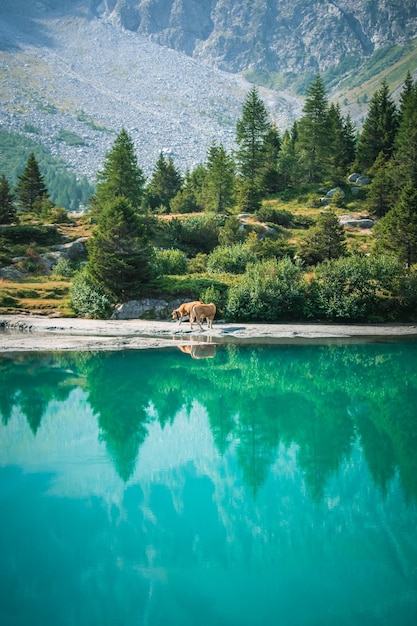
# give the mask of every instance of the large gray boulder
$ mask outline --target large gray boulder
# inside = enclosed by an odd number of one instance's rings
[[[343,226],[347,226],[359,228],[366,229],[372,228],[376,222],[368,216],[362,216],[358,217],[351,215],[343,215],[339,217],[339,223],[343,225]]]
[[[179,306],[179,304],[185,300],[177,300],[169,301],[162,299],[143,298],[138,300],[132,300],[115,306],[111,319],[119,320],[138,319],[170,319],[172,311]]]
[[[63,258],[69,261],[77,261],[83,258],[86,254],[86,242],[88,241],[88,237],[83,237],[71,242],[64,244],[60,244],[52,246],[51,249],[59,253],[57,258]]]

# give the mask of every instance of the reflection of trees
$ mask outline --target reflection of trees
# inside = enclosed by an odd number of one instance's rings
[[[40,426],[42,418],[49,404],[53,400],[62,401],[66,399],[71,391],[75,386],[75,382],[72,378],[73,374],[68,372],[65,368],[61,367],[58,361],[51,356],[42,355],[28,355],[24,354],[15,359],[6,358],[0,358],[0,408],[3,423],[6,424],[10,418],[12,410],[15,405],[19,406],[22,412],[26,417],[31,430],[35,435]]]
[[[19,403],[35,433],[50,399],[65,399],[71,388],[85,378],[90,405],[97,415],[100,432],[120,476],[126,481],[131,476],[152,415],[164,426],[172,423],[180,409],[189,410],[195,401],[205,407],[216,446],[223,455],[233,441],[245,482],[256,491],[263,484],[280,443],[287,447],[294,443],[298,445],[298,461],[312,494],[318,499],[322,496],[326,481],[350,453],[352,443],[359,435],[373,480],[384,491],[392,477],[398,472],[407,497],[417,498],[417,358],[417,344],[411,342],[400,345],[302,345],[267,347],[238,347],[231,345],[217,349],[216,359],[188,360],[178,351],[158,351],[120,352],[21,357],[17,360],[0,359],[0,408],[4,424],[8,422],[13,405]]]
[[[139,449],[147,435],[147,425],[150,419],[147,409],[149,405],[150,393],[148,385],[149,380],[148,376],[153,367],[142,366],[131,352],[99,353],[87,364],[86,371],[89,402],[92,408],[97,415],[101,436],[106,445],[118,473],[122,480],[127,481],[134,471]]]

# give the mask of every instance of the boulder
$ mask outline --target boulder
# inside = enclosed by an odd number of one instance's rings
[[[86,243],[89,239],[86,237],[82,237],[72,242],[64,244],[59,244],[51,247],[51,249],[58,252],[60,257],[65,259],[69,261],[76,261],[82,258],[86,255]]]
[[[24,280],[27,278],[28,272],[22,268],[12,265],[10,266],[6,266],[0,269],[0,277],[7,280],[19,282]]]
[[[339,223],[345,226],[349,226],[359,228],[368,229],[374,227],[375,221],[368,217],[363,216],[357,217],[350,215],[343,215],[339,217]]]
[[[345,195],[344,191],[339,187],[337,187],[328,191],[326,195],[328,198],[332,198],[336,193],[340,193],[343,198]]]
[[[172,311],[179,306],[179,304],[185,300],[179,300],[169,301],[162,299],[143,298],[139,300],[132,300],[115,306],[111,319],[121,320],[134,319],[170,319]]]

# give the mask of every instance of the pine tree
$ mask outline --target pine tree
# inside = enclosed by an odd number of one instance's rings
[[[396,191],[393,182],[393,168],[390,161],[381,151],[369,172],[372,177],[371,182],[367,190],[367,194],[365,204],[366,209],[373,215],[378,217],[382,217],[391,209]]]
[[[328,121],[330,132],[330,145],[331,149],[330,160],[330,176],[332,183],[336,185],[340,184],[344,181],[349,163],[348,158],[348,150],[346,129],[344,120],[340,112],[340,105],[332,103],[329,108],[328,117]]]
[[[417,262],[417,189],[409,182],[403,189],[399,201],[382,219],[378,221],[374,228],[374,235],[377,241],[377,249],[388,250],[398,255],[400,259],[404,261],[408,267]]]
[[[310,85],[307,90],[306,99],[303,109],[304,114],[299,121],[298,126],[298,138],[296,146],[299,153],[301,163],[305,173],[306,182],[319,182],[327,178],[330,170],[331,136],[331,129],[329,123],[329,108],[323,80],[318,74],[315,79]]]
[[[417,85],[414,85],[411,89],[407,91],[407,96],[403,98],[403,105],[401,111],[400,123],[396,138],[394,159],[397,182],[397,189],[403,189],[406,180],[417,188]]]
[[[379,153],[382,152],[386,157],[390,158],[394,152],[395,139],[398,128],[398,114],[395,103],[390,96],[387,82],[383,80],[381,88],[374,95],[371,100],[366,118],[359,139],[355,164],[355,168],[362,173],[367,173],[372,166]]]
[[[36,202],[49,196],[47,188],[45,184],[43,176],[40,171],[37,161],[33,152],[32,152],[29,157],[25,168],[23,174],[19,175],[19,180],[16,188],[16,192],[18,204],[24,211],[32,211]]]
[[[345,255],[346,247],[346,237],[343,226],[339,222],[337,215],[333,209],[327,209],[319,216],[316,226],[310,231],[302,242],[301,256],[307,264],[315,264],[327,260],[335,259]]]
[[[295,148],[297,133],[297,126],[295,122],[291,134],[287,129],[285,132],[281,144],[280,151],[278,156],[277,171],[280,181],[280,188],[285,189],[294,185],[298,184],[301,178],[301,170]]]
[[[275,125],[271,125],[270,131],[265,135],[263,150],[264,148],[264,157],[265,161],[263,170],[261,173],[261,187],[266,195],[271,195],[280,190],[280,177],[278,171],[278,161],[281,145],[281,140],[279,132]]]
[[[349,113],[345,119],[344,117],[343,124],[344,145],[345,149],[345,160],[347,168],[351,167],[355,160],[356,153],[357,137],[357,132],[351,118]]]
[[[149,182],[146,188],[146,202],[150,209],[154,210],[160,207],[164,209],[164,212],[169,213],[170,209],[170,202],[181,189],[182,183],[182,178],[179,172],[175,166],[171,156],[166,159],[162,151],[159,156]]]
[[[89,275],[115,297],[118,301],[125,301],[136,298],[153,276],[152,261],[153,256],[141,221],[128,200],[123,196],[106,204],[98,217],[97,226],[93,233],[88,246],[89,258],[87,268]]]
[[[139,209],[142,200],[145,181],[145,178],[141,169],[138,165],[133,142],[125,129],[122,129],[115,141],[112,147],[105,156],[103,167],[97,174],[97,185],[94,205],[97,212],[101,211],[107,202],[113,202],[116,198],[124,197],[131,203],[135,210]]]
[[[228,155],[223,146],[212,142],[207,154],[206,173],[202,192],[206,210],[213,211],[219,213],[225,213],[234,206],[235,197],[234,193],[235,179],[235,167],[233,159]]]
[[[238,172],[239,198],[242,210],[255,211],[260,205],[261,198],[264,191],[261,182],[261,178],[265,165],[264,141],[271,128],[268,113],[264,104],[260,97],[255,85],[250,91],[243,106],[241,119],[237,122],[236,133],[236,142],[238,146],[236,156]]]
[[[8,224],[13,223],[16,219],[16,209],[14,203],[14,196],[12,192],[8,180],[3,173],[0,177],[0,224]]]

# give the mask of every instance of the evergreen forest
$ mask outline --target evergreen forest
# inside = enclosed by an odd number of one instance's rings
[[[41,254],[54,238],[88,236],[85,258],[74,263],[60,258],[49,273],[49,279],[61,280],[64,315],[108,318],[116,304],[147,297],[184,298],[215,302],[222,319],[251,321],[323,320],[330,321],[415,321],[417,312],[417,85],[408,72],[398,99],[394,100],[384,80],[370,100],[366,116],[359,130],[337,103],[329,102],[320,74],[308,85],[301,117],[282,133],[273,122],[256,86],[249,90],[236,126],[235,149],[230,152],[214,137],[204,163],[180,173],[171,155],[161,152],[148,179],[144,174],[132,140],[125,128],[121,129],[96,176],[95,189],[63,172],[52,194],[50,165],[28,144],[26,162],[12,173],[0,170],[0,265],[12,265],[14,257],[24,257],[19,265],[33,277],[42,274]],[[1,310],[19,309],[18,301],[4,279],[0,294]],[[76,218],[67,210],[85,203],[86,213]]]

